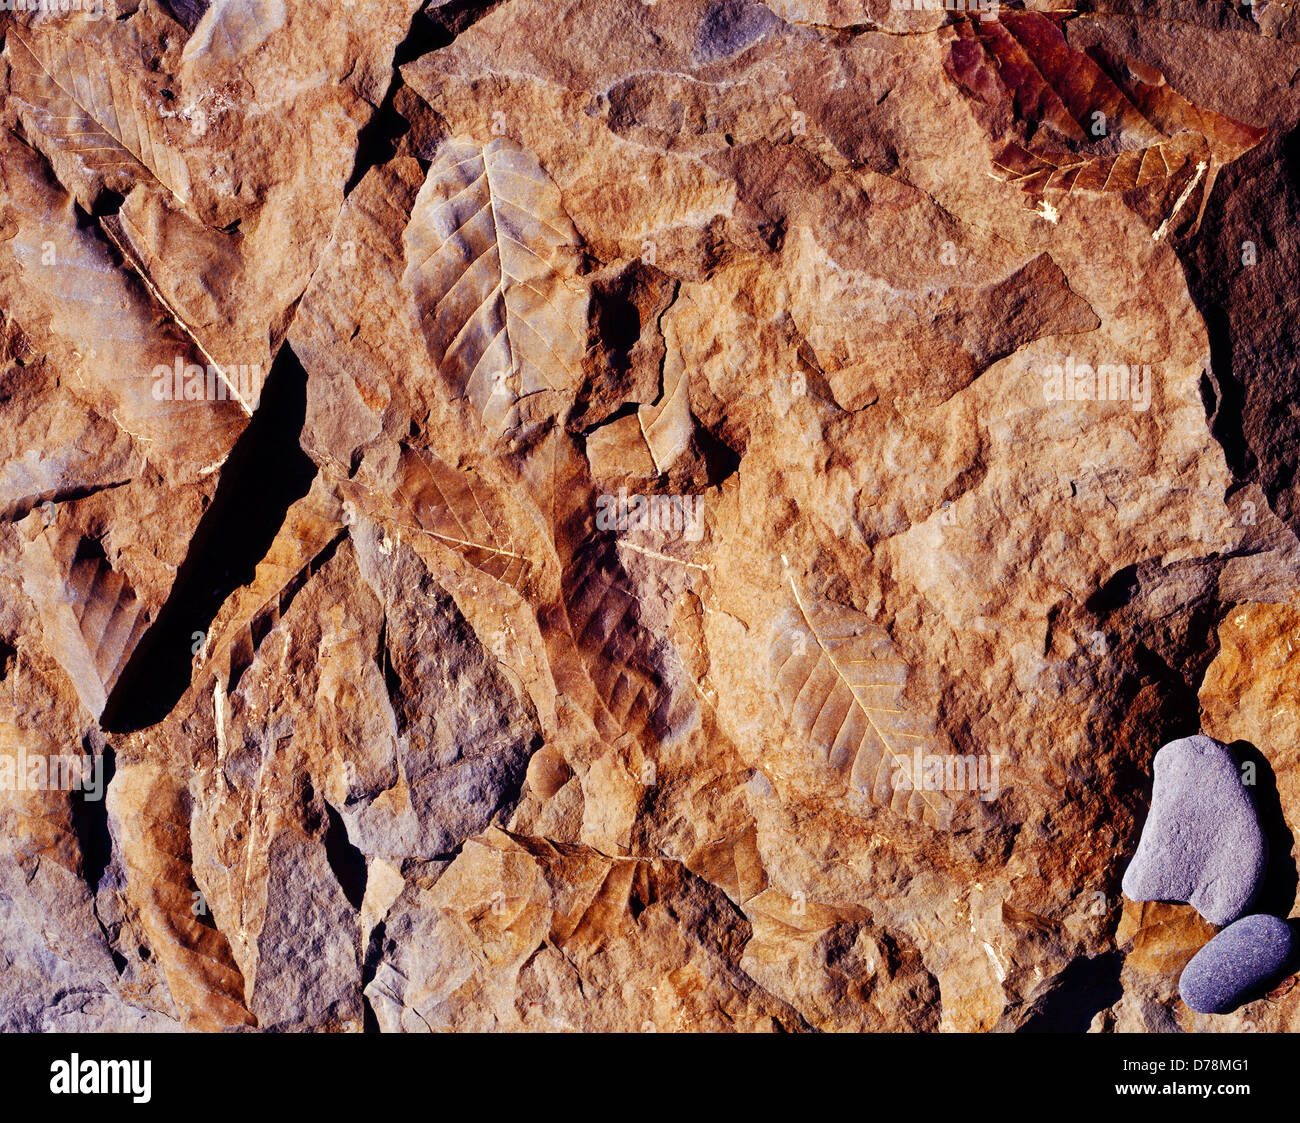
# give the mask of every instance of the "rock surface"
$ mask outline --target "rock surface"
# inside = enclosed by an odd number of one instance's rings
[[[1268,915],[1254,915],[1241,918],[1216,935],[1186,966],[1179,980],[1180,995],[1188,1007],[1200,1014],[1226,1014],[1280,975],[1289,964],[1294,966],[1295,944],[1291,928],[1284,920]]]
[[[1267,868],[1268,844],[1238,762],[1226,746],[1204,735],[1177,740],[1161,748],[1155,756],[1152,805],[1137,848],[1121,882],[1126,896],[1135,901],[1178,901],[1191,903],[1210,923],[1221,926],[1232,923],[1246,911],[1258,895]]]
[[[1212,932],[1191,906],[1124,901],[1119,882],[1150,802],[1158,746],[1197,732],[1246,744],[1272,860],[1257,908],[1295,912],[1294,826],[1300,819],[1300,591],[1294,288],[1300,253],[1295,166],[1300,28],[1293,5],[1106,4],[1048,14],[1005,7],[998,19],[894,9],[884,0],[402,0],[384,5],[108,0],[103,21],[81,12],[0,14],[0,777],[98,769],[99,795],[64,784],[0,785],[0,1027],[157,1030],[1271,1030],[1300,1028],[1300,991],[1214,1018],[1178,1002],[1178,974]]]

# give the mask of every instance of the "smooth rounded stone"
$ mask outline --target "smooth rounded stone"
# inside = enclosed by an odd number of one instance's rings
[[[1179,980],[1180,993],[1185,1004],[1195,1012],[1217,1014],[1231,1012],[1245,999],[1283,972],[1292,956],[1293,938],[1289,923],[1271,915],[1252,915],[1240,919],[1213,937],[1188,963]]]
[[[1134,901],[1181,901],[1191,903],[1209,923],[1226,926],[1246,912],[1257,894],[1267,869],[1268,843],[1259,824],[1252,795],[1242,781],[1238,763],[1224,744],[1199,734],[1167,743],[1155,756],[1152,806],[1135,854],[1122,880],[1124,894]]]

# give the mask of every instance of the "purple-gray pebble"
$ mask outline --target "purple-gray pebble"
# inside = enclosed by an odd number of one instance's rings
[[[1180,993],[1185,1004],[1195,1012],[1218,1014],[1231,1012],[1245,999],[1282,973],[1292,956],[1293,939],[1288,922],[1269,915],[1252,915],[1240,919],[1213,937],[1188,963],[1179,980]]]
[[[1222,743],[1199,734],[1168,743],[1155,756],[1152,806],[1135,854],[1122,880],[1123,891],[1132,901],[1188,901],[1213,925],[1228,925],[1248,910],[1265,876],[1268,849],[1249,790],[1243,784],[1237,761]]]

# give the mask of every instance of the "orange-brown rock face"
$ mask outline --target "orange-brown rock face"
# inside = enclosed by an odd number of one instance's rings
[[[1193,1014],[1178,998],[1178,972],[1216,931],[1187,904],[1123,900],[1119,884],[1150,807],[1155,750],[1200,731],[1241,753],[1272,856],[1259,910],[1297,916],[1294,831],[1300,822],[1300,432],[1297,316],[1300,23],[1291,4],[973,5],[970,13],[878,0],[411,0],[347,3],[110,0],[0,17],[0,938],[0,1028],[94,1030],[1227,1031],[1300,1029],[1300,987],[1222,1015]]]

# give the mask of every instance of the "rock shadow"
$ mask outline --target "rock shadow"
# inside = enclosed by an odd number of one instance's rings
[[[1253,770],[1254,783],[1251,790],[1260,824],[1269,844],[1269,856],[1264,882],[1250,909],[1251,913],[1266,913],[1287,918],[1295,902],[1300,875],[1292,851],[1296,841],[1283,813],[1274,772],[1268,760],[1260,750],[1250,742],[1238,740],[1228,746],[1244,775]]]

